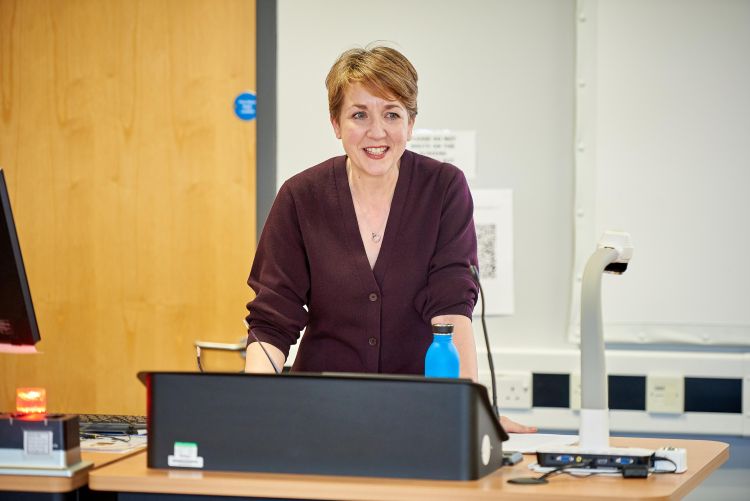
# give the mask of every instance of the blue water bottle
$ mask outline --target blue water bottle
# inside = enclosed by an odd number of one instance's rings
[[[429,377],[452,378],[459,378],[459,359],[458,352],[452,341],[453,328],[453,324],[433,324],[433,341],[427,351],[425,359],[425,376]]]

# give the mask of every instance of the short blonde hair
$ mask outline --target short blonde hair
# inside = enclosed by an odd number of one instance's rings
[[[329,110],[331,118],[338,119],[346,90],[351,84],[360,83],[376,96],[386,99],[398,101],[403,104],[412,120],[417,116],[417,109],[418,78],[416,70],[406,57],[398,51],[392,48],[383,46],[377,46],[370,48],[349,50],[340,55],[331,68],[325,81],[328,92]]]

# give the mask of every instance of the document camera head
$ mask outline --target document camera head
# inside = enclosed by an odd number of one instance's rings
[[[608,248],[616,250],[619,253],[617,259],[608,265],[604,271],[610,273],[617,274],[621,274],[625,272],[633,253],[633,247],[630,234],[625,232],[611,231],[605,231],[598,244],[598,249]]]

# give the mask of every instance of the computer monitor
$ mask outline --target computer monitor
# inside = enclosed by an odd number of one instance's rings
[[[2,214],[0,214],[0,352],[8,352],[23,353],[36,352],[35,344],[41,340],[34,310],[10,203],[4,172],[0,168],[0,202]]]

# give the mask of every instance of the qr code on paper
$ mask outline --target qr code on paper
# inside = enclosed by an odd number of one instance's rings
[[[480,275],[482,279],[492,279],[496,278],[497,267],[495,249],[496,251],[497,226],[494,224],[477,224],[476,227],[478,250],[478,260]]]

